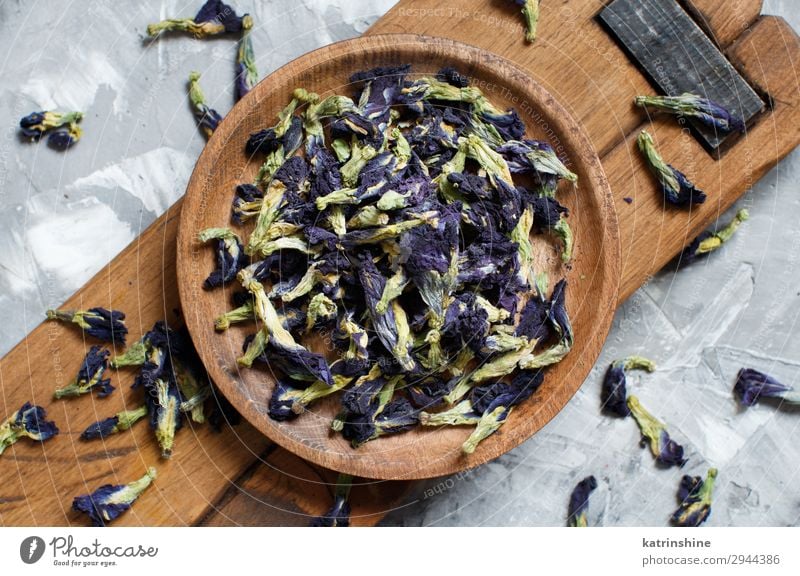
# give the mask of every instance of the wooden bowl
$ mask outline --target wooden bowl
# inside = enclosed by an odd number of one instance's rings
[[[514,448],[537,432],[563,408],[581,385],[599,354],[616,306],[620,255],[617,222],[609,186],[597,155],[583,129],[552,96],[524,72],[506,60],[478,48],[443,39],[410,35],[376,35],[340,42],[304,55],[268,76],[230,112],[213,135],[193,171],[182,210],[177,251],[177,270],[183,313],[196,348],[209,373],[222,392],[251,424],[289,451],[326,468],[363,477],[382,479],[418,479],[450,474],[484,463]],[[237,326],[221,334],[214,331],[213,318],[231,308],[231,291],[240,289],[238,285],[211,291],[202,290],[203,281],[214,267],[213,249],[198,242],[198,232],[206,228],[230,226],[231,204],[236,183],[252,181],[261,158],[249,161],[243,149],[250,133],[274,124],[277,112],[287,104],[294,89],[301,86],[325,96],[334,93],[353,94],[347,78],[358,69],[412,63],[412,75],[434,72],[446,65],[457,67],[498,106],[516,108],[529,129],[527,136],[549,141],[579,176],[578,187],[565,186],[558,198],[571,210],[570,223],[575,233],[575,255],[571,264],[563,269],[554,246],[539,255],[537,269],[551,269],[551,285],[563,274],[568,278],[567,308],[574,326],[575,347],[565,360],[548,370],[543,385],[533,397],[516,408],[498,432],[483,442],[471,456],[463,456],[460,447],[472,429],[463,427],[421,429],[374,440],[356,449],[328,427],[338,409],[338,394],[310,406],[308,411],[292,422],[279,423],[268,418],[267,407],[274,381],[269,371],[261,368],[241,369],[236,364],[245,335],[255,331],[254,326]]]

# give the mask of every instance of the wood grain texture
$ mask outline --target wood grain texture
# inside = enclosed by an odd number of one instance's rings
[[[681,0],[686,8],[717,45],[725,49],[741,36],[757,20],[761,13],[763,4],[762,0]]]
[[[649,84],[592,19],[605,3],[594,0],[543,3],[540,40],[532,47],[525,46],[518,13],[503,0],[449,0],[446,7],[457,15],[412,12],[443,7],[436,0],[403,0],[371,28],[368,33],[407,31],[448,36],[490,49],[514,61],[541,82],[585,125],[590,137],[602,155],[608,171],[625,170],[611,183],[620,221],[624,268],[619,298],[625,299],[676,250],[717,217],[721,197],[727,206],[799,142],[796,70],[800,57],[797,34],[780,19],[765,18],[738,42],[725,23],[746,18],[748,29],[760,12],[761,0],[686,0],[713,12],[708,25],[735,65],[753,85],[773,96],[776,111],[767,113],[746,137],[723,157],[723,162],[742,145],[741,163],[726,163],[723,170],[713,169],[702,183],[717,179],[707,213],[669,215],[659,205],[655,186],[646,174],[637,174],[635,188],[630,177],[638,160],[633,140],[644,119],[629,105],[630,99]],[[98,408],[101,401],[83,398],[64,405],[49,400],[55,384],[72,378],[87,347],[76,332],[48,324],[35,330],[0,362],[0,409],[4,416],[29,399],[44,405],[62,428],[62,436],[41,446],[24,440],[0,456],[0,526],[86,524],[68,511],[72,498],[104,483],[129,480],[139,475],[157,454],[149,431],[136,429],[140,440],[118,436],[105,452],[99,446],[79,453],[73,440],[83,425],[120,407],[129,393],[125,385]],[[245,423],[218,436],[225,464],[215,469],[219,444],[202,444],[191,428],[179,433],[176,452],[166,470],[156,461],[161,477],[119,523],[123,525],[181,525],[190,523],[255,525],[296,524],[303,514],[320,512],[330,503],[326,492],[287,484],[283,478],[275,478],[271,467],[258,464],[258,454],[269,461],[290,456],[285,451],[265,455],[268,444]],[[177,300],[174,271],[169,255],[177,230],[175,218],[182,204],[178,202],[72,298],[68,304],[107,305],[123,302],[133,338],[170,313]],[[394,505],[390,497],[383,501],[383,485],[377,485],[375,499],[385,511]],[[664,145],[673,133],[666,122],[657,126],[659,142]],[[66,407],[82,417],[68,427],[63,420]],[[315,505],[302,504],[306,494],[325,494],[325,501],[314,499]],[[270,509],[270,499],[288,491],[290,496]],[[656,238],[639,234],[653,228],[661,229]],[[195,450],[206,455],[206,460],[192,460]],[[628,206],[621,198],[635,195],[635,202]],[[257,498],[268,504],[255,505]],[[381,515],[369,516],[374,523]]]
[[[215,382],[236,407],[254,426],[286,449],[318,465],[357,476],[386,479],[418,479],[451,474],[497,457],[531,436],[555,416],[579,388],[600,351],[616,306],[619,249],[613,203],[599,159],[582,129],[550,95],[517,68],[490,53],[451,41],[410,35],[376,35],[334,44],[306,55],[280,69],[255,88],[223,121],[200,157],[187,190],[178,237],[178,282],[186,320],[196,348]],[[552,280],[566,276],[568,283],[567,302],[576,342],[567,359],[548,369],[544,383],[531,400],[516,407],[501,430],[483,442],[473,455],[462,456],[461,447],[471,431],[460,427],[416,428],[406,433],[385,437],[354,449],[341,435],[331,433],[330,423],[341,410],[339,394],[313,404],[299,419],[279,423],[268,417],[268,403],[275,381],[270,371],[259,368],[239,369],[237,362],[245,336],[255,331],[254,325],[241,325],[218,334],[212,320],[231,308],[230,292],[241,288],[234,286],[210,292],[202,289],[203,281],[214,267],[214,251],[201,244],[197,236],[205,228],[230,226],[230,211],[236,184],[252,181],[262,160],[249,157],[244,150],[250,133],[274,124],[278,112],[290,101],[293,90],[300,86],[319,93],[322,98],[333,93],[350,93],[347,80],[355,71],[409,63],[413,74],[433,73],[447,65],[455,66],[497,106],[504,109],[515,104],[528,128],[527,137],[547,140],[563,154],[580,180],[576,189],[564,184],[558,198],[568,207],[577,251],[570,265],[564,268],[555,252],[535,268],[548,271]]]

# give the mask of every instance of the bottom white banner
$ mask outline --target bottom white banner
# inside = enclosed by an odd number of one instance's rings
[[[3,574],[98,573],[126,575],[165,574],[170,570],[203,574],[242,574],[256,570],[259,574],[332,573],[417,576],[418,572],[484,576],[501,572],[541,574],[546,570],[622,575],[633,574],[796,574],[800,573],[798,542],[799,532],[797,528],[673,529],[617,528],[572,529],[562,528],[383,528],[375,529],[219,528],[1,528],[0,533],[0,566]]]

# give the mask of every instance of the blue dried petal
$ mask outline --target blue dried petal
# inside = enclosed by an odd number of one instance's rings
[[[490,189],[488,179],[477,175],[466,173],[453,172],[447,175],[447,180],[455,186],[458,191],[468,199],[489,200],[493,197],[493,191]]]
[[[355,386],[345,391],[342,397],[341,402],[343,407],[348,413],[366,415],[370,414],[370,409],[374,404],[378,396],[387,382],[387,378],[379,377],[372,380],[365,380],[360,382]]]
[[[410,69],[410,64],[392,67],[380,67],[355,73],[350,78],[350,83],[367,82],[363,90],[368,92],[366,105],[362,108],[362,113],[368,118],[374,121],[383,122],[387,120],[390,109],[400,94],[406,75]]]
[[[325,148],[318,148],[311,160],[312,172],[312,179],[309,197],[309,201],[314,201],[320,197],[326,196],[335,191],[343,187],[340,170],[337,162],[333,155]]]
[[[538,231],[543,231],[552,230],[559,222],[563,216],[568,216],[569,210],[563,206],[554,198],[546,196],[542,196],[531,199],[530,204],[532,208],[534,217],[534,228]]]
[[[568,512],[568,525],[572,527],[587,527],[586,513],[588,508],[590,494],[596,489],[598,485],[594,476],[588,476],[577,484],[570,497]]]
[[[523,138],[525,131],[525,126],[515,109],[511,109],[503,114],[495,114],[488,112],[482,112],[480,116],[482,120],[494,126],[497,131],[503,140],[507,141],[512,140],[519,140]]]
[[[39,406],[34,406],[26,402],[18,411],[15,425],[25,430],[29,436],[36,440],[43,441],[47,440],[58,434],[59,431],[55,423],[46,419],[46,413],[45,409]]]
[[[447,66],[438,71],[435,78],[441,82],[445,82],[459,88],[467,88],[470,84],[469,78],[461,73],[453,67]]]
[[[710,468],[704,481],[699,475],[694,477],[686,475],[682,477],[678,491],[679,508],[674,512],[671,518],[672,524],[679,527],[699,527],[707,520],[711,512],[712,494],[718,471],[714,468]]]
[[[194,17],[194,21],[199,23],[215,21],[223,25],[227,33],[242,32],[242,23],[243,17],[239,17],[236,13],[234,9],[220,0],[207,0]]]
[[[615,362],[610,364],[604,379],[602,391],[602,403],[603,409],[613,414],[623,418],[630,415],[630,410],[627,405],[627,398],[626,377],[624,368],[621,363]]]
[[[80,139],[80,133],[66,128],[60,128],[51,132],[48,137],[48,145],[58,150],[65,150],[75,144]]]
[[[120,311],[109,310],[99,307],[89,309],[90,314],[84,315],[84,320],[89,324],[89,328],[85,329],[87,333],[99,339],[110,342],[116,341],[124,345],[126,336],[128,332],[127,328],[124,324],[125,314]]]
[[[181,338],[163,321],[157,321],[151,330],[144,335],[143,339],[147,345],[148,352],[139,374],[135,379],[132,387],[137,388],[141,386],[148,390],[151,389],[157,379],[165,379],[171,377],[171,356],[181,354]]]
[[[677,206],[685,206],[704,203],[707,197],[704,192],[700,190],[692,183],[688,180],[684,174],[671,165],[667,165],[674,175],[679,185],[679,189],[675,190],[670,187],[662,180],[661,185],[662,191],[667,202]]]
[[[325,515],[315,518],[310,525],[313,527],[349,527],[350,521],[351,507],[344,496],[337,496],[331,509]]]
[[[549,339],[553,333],[551,325],[548,320],[550,307],[549,303],[533,296],[527,302],[521,313],[519,322],[515,331],[515,336],[524,336],[530,340],[545,341]]]
[[[119,422],[118,416],[113,416],[94,423],[87,427],[81,435],[81,440],[88,440],[106,437],[115,433]]]
[[[512,282],[512,278],[517,274],[519,265],[517,257],[518,251],[518,244],[496,230],[484,229],[460,255],[458,279],[459,283],[474,284],[480,284],[482,291],[487,291],[494,287],[506,286]]]
[[[377,417],[372,414],[349,416],[345,422],[342,432],[344,437],[351,441],[353,445],[357,446],[380,436],[400,433],[408,430],[417,425],[419,421],[418,410],[414,408],[409,401],[404,398],[399,398],[387,404]]]
[[[299,117],[295,116],[290,120],[289,126],[283,136],[282,143],[285,154],[288,156],[294,153],[299,148],[302,143],[303,135],[303,122]]]
[[[249,157],[257,153],[266,155],[278,149],[282,144],[282,137],[277,136],[274,128],[267,128],[251,134],[245,146],[245,151]]]
[[[274,363],[281,371],[294,380],[308,381],[312,382],[319,381],[323,382],[330,386],[333,384],[332,375],[327,361],[323,355],[312,352],[304,348],[287,348],[271,336],[264,353],[269,362]]]
[[[33,112],[24,117],[20,121],[20,126],[22,134],[27,137],[37,139],[45,132],[46,128],[42,125],[45,120],[45,111]]]
[[[299,414],[293,411],[294,401],[293,395],[298,390],[283,380],[277,380],[268,404],[268,414],[271,419],[281,422],[291,420],[297,417]]]
[[[748,368],[742,368],[738,373],[734,389],[739,398],[742,405],[749,407],[753,406],[758,403],[761,398],[784,398],[789,393],[793,392],[794,389],[781,383],[774,378],[762,372]]]
[[[476,303],[476,295],[470,291],[456,296],[446,310],[444,324],[441,333],[441,346],[452,355],[458,354],[465,346],[477,353],[484,347],[489,328],[488,313]]]
[[[670,438],[668,433],[665,428],[661,433],[659,441],[659,454],[656,458],[657,462],[666,466],[675,466],[682,467],[687,461],[684,457],[684,450],[682,446]]]
[[[216,246],[215,250],[217,258],[217,268],[208,276],[204,282],[204,289],[212,289],[226,284],[235,281],[237,273],[246,265],[246,257],[242,243],[237,239],[232,241],[221,238],[215,240]]]
[[[91,494],[75,497],[72,507],[75,511],[86,514],[92,521],[93,526],[102,527],[113,521],[130,508],[133,503],[151,483],[157,474],[154,468],[150,468],[145,476],[138,480],[126,485],[104,485],[100,487]]]
[[[306,189],[309,173],[309,166],[305,159],[299,156],[295,156],[285,161],[273,176],[273,179],[282,182],[286,187],[287,191],[296,193]]]
[[[565,303],[567,283],[565,279],[561,279],[555,286],[552,293],[550,303],[549,319],[553,327],[561,336],[562,340],[571,343],[573,340],[572,326],[567,312]]]
[[[456,377],[446,380],[436,377],[432,377],[420,383],[416,383],[408,387],[407,391],[412,402],[416,407],[425,410],[431,409],[441,404],[445,396],[451,392],[460,379],[460,377]]]
[[[500,381],[474,387],[470,396],[474,412],[480,414],[490,413],[499,407],[511,408],[530,398],[543,383],[544,373],[540,371],[522,371],[517,373],[511,382]]]

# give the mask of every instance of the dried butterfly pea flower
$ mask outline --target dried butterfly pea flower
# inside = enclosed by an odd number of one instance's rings
[[[15,412],[8,417],[4,422],[0,423],[0,455],[10,446],[21,438],[26,437],[38,442],[43,442],[60,433],[54,421],[46,421],[46,412],[44,408],[26,402]]]
[[[652,453],[658,463],[665,466],[676,466],[681,467],[688,461],[683,457],[684,453],[683,447],[671,439],[664,424],[658,420],[643,407],[636,396],[629,396],[627,402],[628,408],[639,426],[644,440],[648,442]]]
[[[347,373],[336,373],[346,365],[343,361],[333,362],[331,366],[333,385],[320,381],[316,381],[305,389],[296,388],[281,379],[277,380],[268,405],[268,414],[272,420],[285,421],[293,419],[305,411],[308,405],[319,399],[333,394],[343,389],[355,380],[355,375]]]
[[[182,427],[183,421],[180,406],[182,401],[177,380],[178,376],[186,377],[186,366],[180,363],[179,358],[187,356],[189,348],[184,338],[175,332],[163,321],[157,321],[152,328],[142,339],[146,346],[145,359],[139,374],[134,381],[133,388],[144,387],[146,404],[150,418],[150,425],[154,432],[162,452],[162,458],[169,458],[173,450],[175,433]]]
[[[182,427],[183,419],[180,407],[182,401],[179,389],[174,378],[158,378],[146,388],[145,398],[150,416],[150,424],[155,433],[156,438],[161,449],[161,456],[166,459],[170,458],[173,451],[175,434]]]
[[[110,352],[98,346],[92,346],[86,355],[75,379],[66,386],[55,390],[53,398],[58,399],[83,395],[94,391],[98,392],[98,397],[103,398],[112,393],[115,387],[111,385],[110,379],[102,379],[108,365],[108,359]]]
[[[124,323],[125,314],[119,311],[112,310],[110,311],[100,307],[96,307],[88,310],[46,310],[46,316],[48,320],[57,320],[74,323],[80,327],[91,336],[106,342],[118,342],[124,345],[128,330]]]
[[[741,224],[749,218],[749,213],[745,208],[738,211],[733,220],[726,226],[720,230],[715,232],[705,231],[680,253],[679,260],[682,265],[689,264],[699,258],[717,250],[732,237]]]
[[[235,85],[236,99],[237,101],[244,97],[258,82],[258,76],[251,36],[251,30],[253,26],[253,20],[251,16],[247,14],[242,17],[242,35],[239,41],[237,53]]]
[[[439,226],[432,231],[422,227],[415,228],[403,234],[400,240],[400,262],[405,268],[423,300],[427,304],[429,311],[428,325],[430,329],[424,338],[430,347],[426,365],[430,369],[437,369],[447,360],[440,346],[441,332],[446,320],[445,314],[458,278],[459,236],[459,218],[461,205],[455,202],[442,210]]]
[[[344,354],[344,359],[349,360],[355,359],[362,360],[369,360],[369,354],[367,347],[369,343],[369,339],[367,331],[353,320],[353,313],[349,311],[346,315],[342,316],[335,336],[346,341],[348,347]]]
[[[286,362],[290,364],[294,372],[301,376],[310,376],[320,380],[332,387],[333,383],[330,369],[325,359],[321,355],[311,352],[296,342],[290,332],[282,326],[276,310],[265,294],[263,285],[254,278],[251,270],[245,268],[239,272],[239,279],[243,287],[253,294],[256,314],[264,326],[262,330],[268,335],[267,343],[271,348],[272,353],[278,355]]]
[[[188,32],[197,38],[201,38],[226,33],[235,33],[243,30],[243,18],[236,15],[235,10],[220,0],[207,0],[193,19],[170,19],[147,25],[147,34],[152,38],[164,32]]]
[[[245,183],[237,185],[235,196],[232,205],[232,219],[235,223],[240,225],[249,220],[259,215],[263,200],[263,191],[255,185]]]
[[[740,403],[744,406],[749,407],[754,406],[763,398],[778,398],[788,404],[800,404],[800,392],[795,391],[792,387],[784,385],[771,376],[757,370],[748,368],[741,368],[737,375],[737,380],[734,387],[734,391],[739,398]]]
[[[311,523],[311,527],[348,527],[350,524],[350,519],[351,509],[348,500],[352,484],[353,477],[346,474],[338,474],[334,496],[334,502],[330,510],[323,515],[313,519]]]
[[[649,168],[658,181],[665,199],[668,203],[682,207],[705,203],[706,198],[705,193],[695,187],[686,177],[683,173],[665,162],[656,149],[652,137],[648,132],[643,130],[638,137],[638,146],[644,157]]]
[[[180,352],[180,338],[168,326],[165,321],[157,321],[151,330],[146,333],[142,339],[146,347],[145,358],[139,374],[134,381],[133,388],[143,387],[147,390],[151,389],[157,379],[172,377],[172,358]]]
[[[353,446],[357,447],[369,441],[382,436],[400,433],[408,430],[419,423],[418,412],[409,401],[404,398],[399,398],[379,406],[375,412],[348,418],[342,431],[344,438],[350,440]]]
[[[417,370],[417,364],[411,353],[410,331],[404,311],[396,301],[383,313],[377,312],[377,306],[381,299],[386,284],[386,280],[377,269],[368,253],[363,253],[358,262],[358,275],[364,295],[371,320],[377,336],[388,352],[392,354],[404,369],[412,372]]]
[[[54,130],[49,134],[47,142],[49,146],[59,150],[65,150],[75,144],[81,137],[83,133],[82,129],[76,123],[72,123],[67,127],[59,128]]]
[[[536,175],[539,182],[548,190],[552,189],[552,177],[561,178],[573,183],[577,183],[578,177],[575,173],[571,172],[558,156],[555,151],[548,143],[534,140],[511,140],[497,147],[497,152],[505,158],[511,172],[517,174],[527,174]]]
[[[694,118],[709,127],[724,133],[735,131],[744,132],[745,128],[744,123],[719,104],[691,93],[685,93],[678,96],[637,96],[634,100],[635,104],[643,108],[652,108],[680,116]]]
[[[226,228],[208,228],[199,233],[199,242],[206,243],[212,240],[216,240],[217,267],[204,282],[204,288],[210,289],[224,285],[235,280],[238,272],[244,267],[245,259],[244,248],[237,234]]]
[[[80,438],[83,440],[90,440],[102,438],[130,429],[136,422],[147,416],[148,410],[146,404],[132,410],[122,411],[111,417],[94,423],[85,429]]]
[[[189,97],[198,126],[208,139],[213,133],[222,120],[222,116],[217,112],[206,104],[205,97],[199,84],[200,72],[191,72],[189,78]]]
[[[76,497],[73,502],[72,507],[75,511],[86,514],[92,522],[93,526],[102,527],[113,521],[130,508],[139,497],[151,484],[157,475],[155,468],[151,467],[143,477],[126,485],[103,485],[90,494]]]
[[[498,430],[501,425],[505,422],[513,407],[526,400],[540,387],[543,381],[543,373],[539,371],[528,371],[524,370],[517,373],[510,383],[498,382],[489,386],[478,386],[471,392],[471,402],[476,412],[482,412],[482,416],[478,422],[475,429],[462,446],[462,452],[466,454],[472,454],[480,442]]]
[[[549,231],[561,239],[563,245],[562,256],[562,260],[566,263],[570,261],[573,253],[574,239],[572,231],[567,221],[568,210],[559,203],[554,198],[546,196],[542,196],[531,199],[529,208],[532,212],[533,218],[533,228],[539,231]]]
[[[75,144],[82,135],[82,130],[78,124],[83,118],[83,112],[72,112],[62,113],[51,111],[32,112],[20,120],[20,130],[23,136],[36,140],[40,139],[45,133],[49,133],[48,144],[54,148],[64,150]]]
[[[489,328],[489,314],[479,303],[478,298],[474,293],[468,292],[454,296],[446,311],[443,325],[441,331],[441,345],[451,356],[459,353],[465,346],[477,353],[484,347]]]
[[[655,364],[648,359],[638,356],[631,356],[623,360],[617,360],[610,364],[605,376],[602,389],[602,406],[605,411],[624,418],[631,414],[627,404],[626,371],[634,369],[645,370],[652,373],[655,369]]]
[[[525,38],[527,42],[534,42],[536,38],[539,18],[539,0],[511,0],[511,2],[522,9],[522,13],[526,24],[526,31]]]
[[[709,468],[705,481],[699,476],[692,477],[685,474],[682,478],[678,492],[679,507],[672,516],[671,521],[675,526],[684,527],[698,527],[706,521],[710,515],[713,489],[718,472],[716,468]]]
[[[199,424],[204,423],[206,419],[205,412],[205,401],[212,396],[211,382],[206,375],[201,363],[194,350],[190,349],[183,352],[180,360],[177,356],[172,359],[174,377],[182,400],[179,406],[180,411],[189,414],[192,421]]]
[[[594,476],[588,476],[579,482],[571,493],[568,510],[568,526],[573,527],[588,527],[586,515],[588,507],[590,494],[597,488],[597,482]]]
[[[519,322],[515,330],[514,334],[519,337],[523,337],[529,340],[539,342],[548,340],[554,332],[554,330],[549,320],[550,303],[538,296],[533,296],[527,302],[521,312]]]
[[[475,429],[462,446],[462,451],[466,454],[472,454],[479,443],[499,429],[510,413],[513,407],[529,398],[542,384],[544,374],[539,371],[521,371],[515,375],[511,382],[498,381],[491,384],[478,386],[472,389],[469,399],[460,402],[450,409],[439,413],[421,412],[420,423],[427,426],[450,425],[475,425]]]

